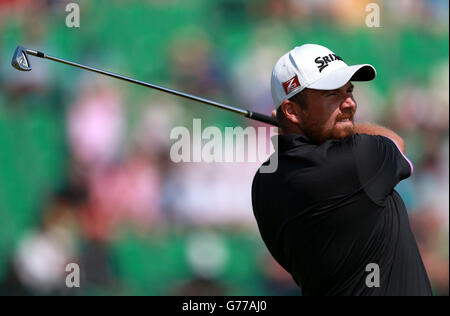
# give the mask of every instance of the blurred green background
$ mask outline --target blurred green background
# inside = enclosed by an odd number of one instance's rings
[[[75,1],[80,6],[80,28],[66,27],[66,1],[0,1],[0,294],[111,295],[301,295],[292,280],[271,258],[260,238],[252,213],[250,198],[251,179],[259,163],[214,164],[172,163],[169,158],[171,129],[178,126],[192,127],[192,118],[202,118],[202,126],[258,126],[233,114],[63,65],[31,57],[32,73],[19,73],[9,66],[13,51],[18,44],[56,56],[227,103],[269,114],[272,109],[269,86],[271,69],[278,58],[288,50],[305,42],[325,45],[344,58],[347,63],[370,63],[378,69],[376,81],[355,85],[359,120],[376,122],[392,128],[405,138],[408,156],[415,166],[415,175],[397,186],[409,210],[411,224],[436,295],[448,295],[448,63],[449,59],[448,2],[436,0],[401,1],[364,1],[341,0],[319,1],[257,0]],[[66,289],[64,265],[69,262],[80,263],[82,278],[80,289]],[[365,5],[374,2],[380,6],[380,27],[367,28]]]

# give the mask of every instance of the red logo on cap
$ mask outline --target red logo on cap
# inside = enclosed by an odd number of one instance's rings
[[[295,88],[300,87],[300,84],[298,80],[297,76],[295,76],[290,79],[289,80],[282,83],[285,93],[288,94],[294,90]]]

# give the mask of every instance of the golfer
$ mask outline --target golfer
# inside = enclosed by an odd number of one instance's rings
[[[290,273],[305,295],[432,295],[431,287],[414,237],[410,227],[407,211],[401,197],[394,189],[400,181],[412,175],[413,167],[405,155],[405,145],[401,137],[389,129],[373,124],[362,124],[353,122],[357,106],[353,93],[353,81],[370,81],[376,77],[375,68],[368,64],[348,66],[343,59],[325,47],[313,44],[306,44],[295,48],[280,58],[273,69],[271,83],[272,95],[281,132],[272,139],[278,158],[278,169],[272,173],[256,172],[252,187],[252,200],[254,212],[262,238],[270,252],[280,265]]]

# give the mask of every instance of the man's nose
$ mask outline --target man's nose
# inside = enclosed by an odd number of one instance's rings
[[[356,107],[356,103],[352,97],[349,96],[345,98],[345,99],[341,104],[341,110],[355,110]]]

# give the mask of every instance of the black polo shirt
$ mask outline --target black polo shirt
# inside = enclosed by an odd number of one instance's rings
[[[303,295],[432,295],[431,287],[414,237],[410,228],[407,211],[401,197],[394,189],[398,182],[412,175],[412,166],[391,139],[381,136],[358,134],[341,140],[331,139],[317,146],[301,135],[284,135],[274,136],[273,141],[278,141],[278,150],[272,155],[278,155],[278,169],[273,173],[256,173],[253,181],[252,196],[253,209],[262,238],[272,255],[292,276],[302,290]],[[374,283],[376,277],[373,262],[379,267],[378,284]]]

